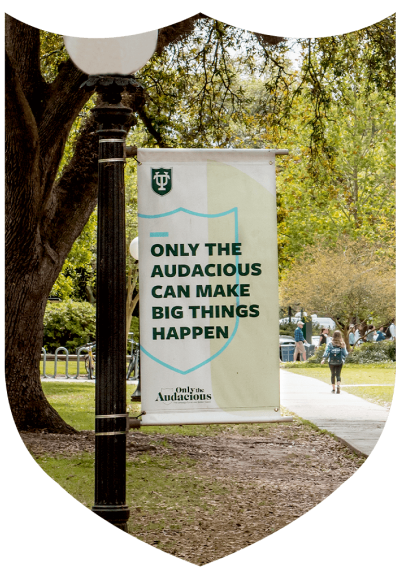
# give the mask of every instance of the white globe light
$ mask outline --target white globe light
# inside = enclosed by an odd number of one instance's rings
[[[130,253],[134,259],[139,260],[139,239],[137,236],[130,244]]]
[[[64,36],[65,47],[76,66],[89,75],[103,74],[120,74],[125,75],[133,73],[137,71],[144,66],[154,53],[156,47],[158,35],[158,29],[145,33],[128,36],[113,38],[84,38],[68,36]]]

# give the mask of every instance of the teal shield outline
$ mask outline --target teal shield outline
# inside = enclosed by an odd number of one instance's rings
[[[203,362],[187,370],[181,370],[170,365],[155,357],[141,345],[140,348],[141,352],[157,363],[173,371],[182,375],[186,375],[204,366],[220,355],[230,344],[236,334],[239,324],[239,317],[236,315],[235,327],[230,337],[221,348],[220,350]],[[196,212],[181,207],[172,211],[154,215],[138,214],[138,217],[146,219],[155,219],[172,215],[176,213],[181,212],[200,217],[209,218],[218,218],[233,213],[235,221],[235,243],[239,243],[238,226],[238,208],[235,207],[224,212],[216,214],[207,214]],[[239,256],[235,256],[236,265],[238,270]],[[240,305],[240,298],[236,297],[236,306]],[[236,282],[239,283],[239,275],[237,271],[236,276]]]

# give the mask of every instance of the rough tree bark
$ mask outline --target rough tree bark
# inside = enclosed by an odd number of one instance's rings
[[[6,169],[5,310],[5,360],[7,389],[11,408],[17,428],[21,430],[47,429],[52,432],[73,433],[74,429],[63,420],[47,401],[41,388],[39,366],[43,336],[43,319],[47,298],[69,252],[96,205],[97,197],[97,139],[91,119],[86,123],[77,142],[73,158],[57,183],[56,176],[70,129],[79,112],[92,94],[78,88],[87,77],[69,60],[60,66],[59,73],[53,83],[47,85],[40,73],[40,31],[6,15]],[[197,15],[178,28],[168,27],[160,32],[159,52],[169,44],[191,32],[194,24],[201,16]],[[134,102],[126,102],[135,111],[143,108],[143,102]]]
[[[39,56],[40,40],[39,31],[7,16],[6,23],[6,212],[5,268],[6,346],[6,380],[10,404],[17,427],[24,430],[32,428],[48,429],[57,432],[73,432],[46,400],[41,387],[39,371],[39,363],[43,337],[43,317],[48,295],[73,242],[89,217],[96,203],[96,182],[95,178],[96,158],[94,140],[90,138],[90,126],[83,134],[72,163],[59,183],[55,185],[57,171],[72,123],[89,96],[78,87],[87,77],[69,61],[64,65],[56,79],[50,86],[45,83],[40,75]]]

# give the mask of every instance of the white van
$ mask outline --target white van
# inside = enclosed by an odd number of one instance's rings
[[[317,324],[321,327],[329,328],[331,330],[335,330],[336,326],[335,322],[330,318],[322,317],[318,317],[317,314],[312,314],[311,316],[313,324]],[[301,312],[297,312],[294,316],[291,317],[291,321],[297,323],[295,322],[301,321]],[[289,323],[289,318],[287,317],[279,320],[279,324],[284,324]],[[307,316],[307,312],[303,312],[303,316]]]

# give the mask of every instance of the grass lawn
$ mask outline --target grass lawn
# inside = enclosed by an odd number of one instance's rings
[[[342,385],[372,384],[387,385],[394,386],[395,380],[395,366],[387,364],[344,364],[342,371]],[[284,369],[298,374],[312,377],[320,380],[326,383],[330,384],[330,372],[328,363],[316,365],[307,364],[303,366],[301,362],[295,366],[291,364],[281,366]]]
[[[197,425],[145,427],[128,435],[126,501],[132,511],[127,528],[130,534],[166,552],[198,565],[207,563],[243,548],[273,533],[301,516],[322,501],[351,476],[364,461],[335,439],[312,424],[295,416],[293,422],[286,423]],[[94,502],[94,433],[62,435],[43,433],[25,433],[27,447],[44,471],[87,508],[91,508]],[[78,430],[94,430],[94,384],[70,380],[43,382],[43,389],[49,401],[65,420]],[[140,405],[129,401],[135,385],[127,384],[127,408],[131,415],[139,414]]]
[[[85,383],[71,380],[66,382],[58,381],[51,382],[43,381],[42,384],[43,390],[49,402],[59,413],[66,422],[78,430],[94,430],[95,426],[94,422],[95,408],[95,383]],[[130,397],[136,386],[128,382],[127,389],[127,406],[129,413],[133,415],[140,409],[140,404],[130,402]]]
[[[207,503],[206,497],[213,496],[214,498],[228,493],[228,489],[224,483],[196,476],[197,472],[189,473],[198,462],[185,456],[152,456],[144,454],[135,460],[127,462],[126,504],[135,505],[129,523],[129,532],[134,535],[149,531],[160,531],[167,526],[167,519],[171,519],[169,511],[179,511],[180,515],[170,527],[173,530],[180,530],[183,522],[187,525],[195,522],[199,510],[211,513],[214,509],[213,505]],[[44,456],[35,459],[47,474],[82,504],[90,508],[94,501],[94,454],[84,453],[71,458]],[[135,520],[141,511],[146,511],[146,528],[142,528]]]
[[[42,382],[44,392],[48,400],[66,422],[78,430],[94,430],[95,396],[95,384],[75,381],[66,381]],[[200,425],[170,426],[145,426],[146,434],[158,434],[171,435],[175,434],[191,436],[216,436],[225,431],[235,434],[252,436],[266,432],[275,425],[268,423],[263,424],[242,424],[232,425],[222,424]],[[127,411],[133,416],[140,413],[141,404],[131,402],[130,397],[136,387],[133,383],[127,383]]]
[[[342,390],[354,395],[359,396],[364,399],[370,402],[389,408],[391,407],[392,397],[393,399],[394,386],[351,386],[342,388]]]
[[[389,364],[356,364],[352,365],[348,364],[343,366],[342,375],[342,389],[350,393],[361,397],[366,400],[386,407],[390,407],[393,395],[395,379],[395,367]],[[330,371],[327,362],[323,365],[312,365],[302,366],[301,363],[295,366],[291,363],[289,367],[284,366],[284,369],[300,375],[307,376],[318,379],[330,385]]]

